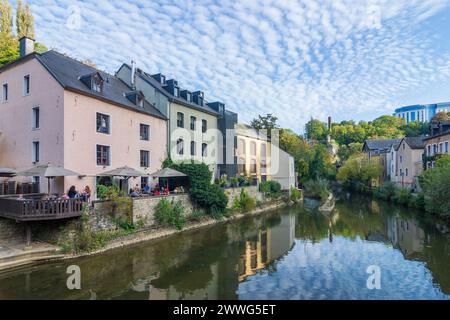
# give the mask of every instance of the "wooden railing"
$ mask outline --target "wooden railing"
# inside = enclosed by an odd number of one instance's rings
[[[74,217],[78,217],[82,215],[83,207],[83,203],[81,199],[68,199],[46,200],[21,199],[13,198],[0,198],[0,217],[3,217],[20,221],[30,221],[53,220],[64,219]]]

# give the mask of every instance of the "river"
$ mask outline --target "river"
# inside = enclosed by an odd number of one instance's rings
[[[339,200],[333,214],[323,214],[317,211],[313,201],[307,201],[304,205],[278,210],[274,212],[176,235],[155,241],[108,252],[102,255],[61,262],[35,266],[0,274],[0,299],[364,299],[450,299],[450,232],[447,227],[433,221],[426,221],[411,210],[360,197],[345,196]],[[81,290],[68,290],[66,283],[68,276],[66,270],[69,265],[78,265],[81,271]],[[379,283],[378,289],[367,285]]]

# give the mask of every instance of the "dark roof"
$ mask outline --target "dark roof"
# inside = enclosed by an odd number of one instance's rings
[[[81,62],[52,50],[39,54],[35,54],[36,57],[42,64],[64,88],[70,90],[85,94],[95,98],[116,104],[126,108],[153,116],[166,120],[167,118],[158,110],[145,100],[143,108],[138,106],[126,98],[124,94],[133,90],[120,79]],[[91,74],[98,73],[104,80],[103,85],[103,89],[101,93],[93,91],[80,80],[81,77]]]
[[[205,104],[208,102],[204,101],[204,106],[200,106],[192,102],[190,102],[180,97],[176,97],[169,92],[163,88],[162,84],[155,79],[149,74],[145,72],[138,68],[137,76],[138,75],[145,81],[155,88],[169,99],[169,101],[177,103],[186,107],[190,108],[210,114],[216,116],[220,116],[220,114]],[[124,63],[121,67],[126,67],[131,70],[131,68],[128,64]]]
[[[404,140],[410,147],[412,149],[422,149],[425,147],[425,143],[424,142],[423,137],[404,137],[402,141]]]
[[[393,144],[397,144],[401,142],[402,139],[385,139],[381,140],[366,140],[364,144],[363,149],[364,150],[366,146],[370,150],[379,150],[379,151],[391,148]]]

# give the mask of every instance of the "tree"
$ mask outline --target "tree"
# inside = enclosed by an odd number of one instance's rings
[[[339,148],[338,155],[338,156],[341,161],[345,161],[351,157],[361,153],[363,144],[358,142],[354,142],[356,143],[351,143],[347,145],[343,145]]]
[[[339,170],[337,175],[337,179],[342,182],[348,188],[363,191],[369,190],[371,187],[372,180],[377,179],[380,175],[382,171],[382,168],[378,161],[359,155],[357,155],[348,159]]]
[[[429,129],[428,127],[428,123],[424,123],[419,121],[413,121],[401,127],[402,131],[403,131],[405,136],[408,137],[415,137],[427,134]]]
[[[294,157],[295,169],[299,176],[304,177],[309,175],[309,163],[312,149],[310,145],[301,137],[290,129],[280,129],[280,145],[281,149],[287,152]]]
[[[271,130],[279,128],[278,127],[278,123],[277,125],[278,118],[272,115],[272,114],[268,114],[265,116],[258,115],[258,119],[253,119],[250,124],[254,129],[259,130],[267,130],[267,135],[270,139],[271,135]]]
[[[422,181],[421,183],[424,195],[425,203],[425,209],[430,212],[435,213],[444,218],[450,218],[450,197],[447,196],[450,189],[450,156],[446,156],[439,159],[436,163],[436,167],[430,170],[425,171],[422,177]]]
[[[25,36],[34,39],[35,35],[34,24],[34,18],[31,12],[30,8],[27,3],[23,9],[21,0],[18,0],[17,11],[16,16],[16,20],[17,36],[19,39]]]
[[[305,126],[306,136],[309,139],[314,140],[321,141],[325,140],[328,133],[327,125],[319,120],[315,119],[311,119]]]
[[[449,121],[450,119],[450,115],[445,112],[439,112],[433,117],[431,121],[432,123],[436,123],[442,121]]]
[[[12,10],[11,6],[7,0],[1,0],[0,5],[0,67],[18,58],[19,56],[18,44],[12,33]]]

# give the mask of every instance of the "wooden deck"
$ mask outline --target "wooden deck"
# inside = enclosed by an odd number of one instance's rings
[[[58,220],[82,216],[83,207],[83,203],[81,199],[72,199],[42,200],[36,200],[30,199],[20,200],[16,198],[0,198],[0,217],[11,219],[22,222],[33,221]]]

